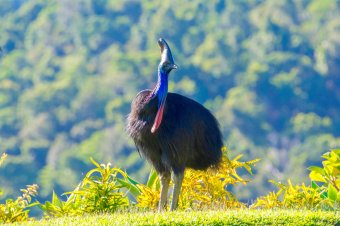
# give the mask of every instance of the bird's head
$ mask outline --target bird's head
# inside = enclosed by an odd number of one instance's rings
[[[161,52],[161,60],[159,66],[159,71],[160,69],[163,73],[168,74],[174,69],[177,69],[178,66],[175,64],[173,59],[171,51],[166,41],[162,38],[161,37],[158,41],[158,45],[160,46]]]

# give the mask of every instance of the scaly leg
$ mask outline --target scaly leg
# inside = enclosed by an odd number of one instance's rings
[[[160,212],[166,209],[167,201],[168,190],[171,176],[170,177],[170,172],[164,172],[160,174],[161,192],[160,198],[158,211]]]
[[[179,196],[181,189],[183,179],[184,175],[184,172],[179,172],[181,173],[174,174],[174,185],[172,201],[170,211],[172,211],[176,209],[178,205]]]

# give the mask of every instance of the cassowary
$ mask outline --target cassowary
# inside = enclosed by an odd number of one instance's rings
[[[151,163],[159,175],[161,184],[161,194],[159,204],[159,211],[165,209],[167,204],[167,195],[172,171],[174,186],[171,206],[170,210],[176,210],[185,168],[189,168],[201,170],[207,169],[208,167],[218,165],[221,159],[222,138],[218,123],[214,116],[205,107],[191,99],[175,93],[168,93],[168,78],[169,74],[173,69],[177,69],[177,65],[175,64],[169,47],[165,40],[161,38],[157,41],[161,49],[161,59],[158,69],[158,82],[154,89],[140,91],[131,103],[131,111],[127,120],[127,131],[134,141],[138,151]]]

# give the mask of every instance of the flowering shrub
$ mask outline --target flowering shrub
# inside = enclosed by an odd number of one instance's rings
[[[210,208],[224,208],[241,207],[245,206],[243,203],[239,202],[231,192],[227,190],[227,186],[239,183],[246,184],[248,181],[239,176],[236,169],[245,168],[251,175],[252,173],[251,167],[260,160],[259,159],[243,162],[238,160],[243,156],[239,155],[230,161],[227,150],[224,146],[222,160],[219,166],[207,169],[206,171],[200,171],[188,169],[185,172],[179,203],[179,209],[200,209],[209,207]],[[151,179],[153,182],[146,185],[140,184],[138,187],[142,193],[137,197],[138,206],[147,208],[156,209],[160,194],[159,180],[157,174],[153,171],[150,175],[149,180]]]
[[[300,185],[293,185],[289,179],[288,182],[288,186],[274,181],[269,181],[279,187],[279,192],[272,192],[265,196],[259,197],[252,206],[252,208],[260,207],[261,208],[272,208],[276,207],[313,209],[314,208],[338,209],[340,201],[340,150],[332,150],[321,156],[325,159],[322,163],[323,168],[316,166],[312,166],[307,169],[311,170],[309,177],[311,180],[311,186],[307,186],[303,183]]]
[[[279,187],[279,191],[275,192],[270,192],[268,195],[257,198],[256,202],[250,208],[262,208],[266,209],[275,208],[287,208],[310,209],[322,207],[330,204],[328,200],[321,197],[323,191],[307,186],[303,183],[300,185],[293,185],[289,179],[287,185],[273,181],[269,181]]]

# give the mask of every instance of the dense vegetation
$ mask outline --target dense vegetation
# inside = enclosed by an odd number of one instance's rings
[[[248,181],[245,180],[238,175],[239,168],[244,168],[252,175],[252,167],[259,159],[243,162],[238,160],[243,156],[239,155],[233,159],[229,159],[227,149],[224,148],[222,164],[219,168],[213,167],[206,171],[186,170],[181,193],[179,199],[179,210],[191,211],[189,215],[175,214],[171,213],[171,219],[169,219],[170,213],[165,217],[158,213],[155,219],[150,219],[151,212],[142,217],[143,213],[150,211],[154,214],[157,208],[160,194],[160,180],[154,169],[150,174],[147,182],[143,184],[133,179],[125,172],[108,164],[99,164],[90,158],[95,167],[88,172],[83,179],[73,191],[66,192],[67,198],[62,201],[54,191],[51,200],[44,203],[37,201],[32,202],[32,197],[37,195],[38,185],[28,185],[26,189],[21,189],[22,195],[14,199],[7,199],[5,203],[0,203],[0,223],[9,223],[29,221],[35,221],[31,216],[32,207],[37,206],[41,209],[45,220],[40,221],[46,223],[47,218],[52,225],[62,222],[74,221],[77,225],[85,223],[82,218],[65,218],[65,217],[90,216],[89,221],[95,220],[103,214],[112,214],[99,221],[106,224],[110,222],[121,224],[127,220],[139,224],[157,219],[153,224],[160,223],[159,219],[164,224],[172,224],[175,216],[175,222],[196,223],[198,214],[204,213],[197,223],[203,221],[214,225],[217,221],[226,224],[230,222],[237,224],[256,224],[260,222],[278,222],[288,224],[307,224],[311,225],[320,224],[337,224],[339,220],[338,212],[340,205],[340,150],[333,150],[324,154],[323,168],[315,166],[309,167],[310,172],[311,185],[293,185],[289,179],[288,185],[271,181],[280,188],[278,192],[271,192],[265,196],[257,198],[256,202],[250,206],[240,201],[227,189],[236,184],[246,185]],[[211,218],[211,213],[199,211],[215,210],[219,216]],[[0,166],[4,162],[7,156],[3,154],[0,159]],[[117,218],[112,222],[112,216],[124,216],[124,220]],[[225,216],[226,212],[235,211],[232,216]],[[261,209],[257,212],[249,212],[250,209]],[[303,219],[301,219],[301,212],[305,212]],[[55,218],[64,217],[61,221]],[[259,215],[254,218],[253,213]],[[245,217],[244,212],[250,216]],[[270,208],[270,212],[265,210]]]
[[[236,195],[246,200],[268,193],[271,188],[268,179],[285,180],[289,177],[295,182],[308,182],[306,166],[320,165],[319,156],[328,149],[340,145],[340,2],[335,0],[229,1],[210,1],[208,5],[202,0],[188,2],[164,0],[160,1],[84,1],[2,0],[0,4],[0,45],[3,50],[0,54],[0,152],[6,152],[9,156],[0,172],[0,182],[5,198],[12,195],[27,184],[37,183],[40,187],[39,195],[43,200],[55,190],[58,194],[72,190],[91,167],[90,156],[100,162],[110,162],[142,181],[146,179],[150,168],[139,156],[124,130],[125,118],[129,111],[131,100],[139,90],[152,87],[155,82],[159,51],[156,41],[161,36],[168,40],[179,68],[170,78],[170,91],[181,93],[197,100],[212,110],[220,122],[226,144],[234,156],[241,153],[248,159],[261,158],[261,162],[255,169],[252,184],[237,189]]]

